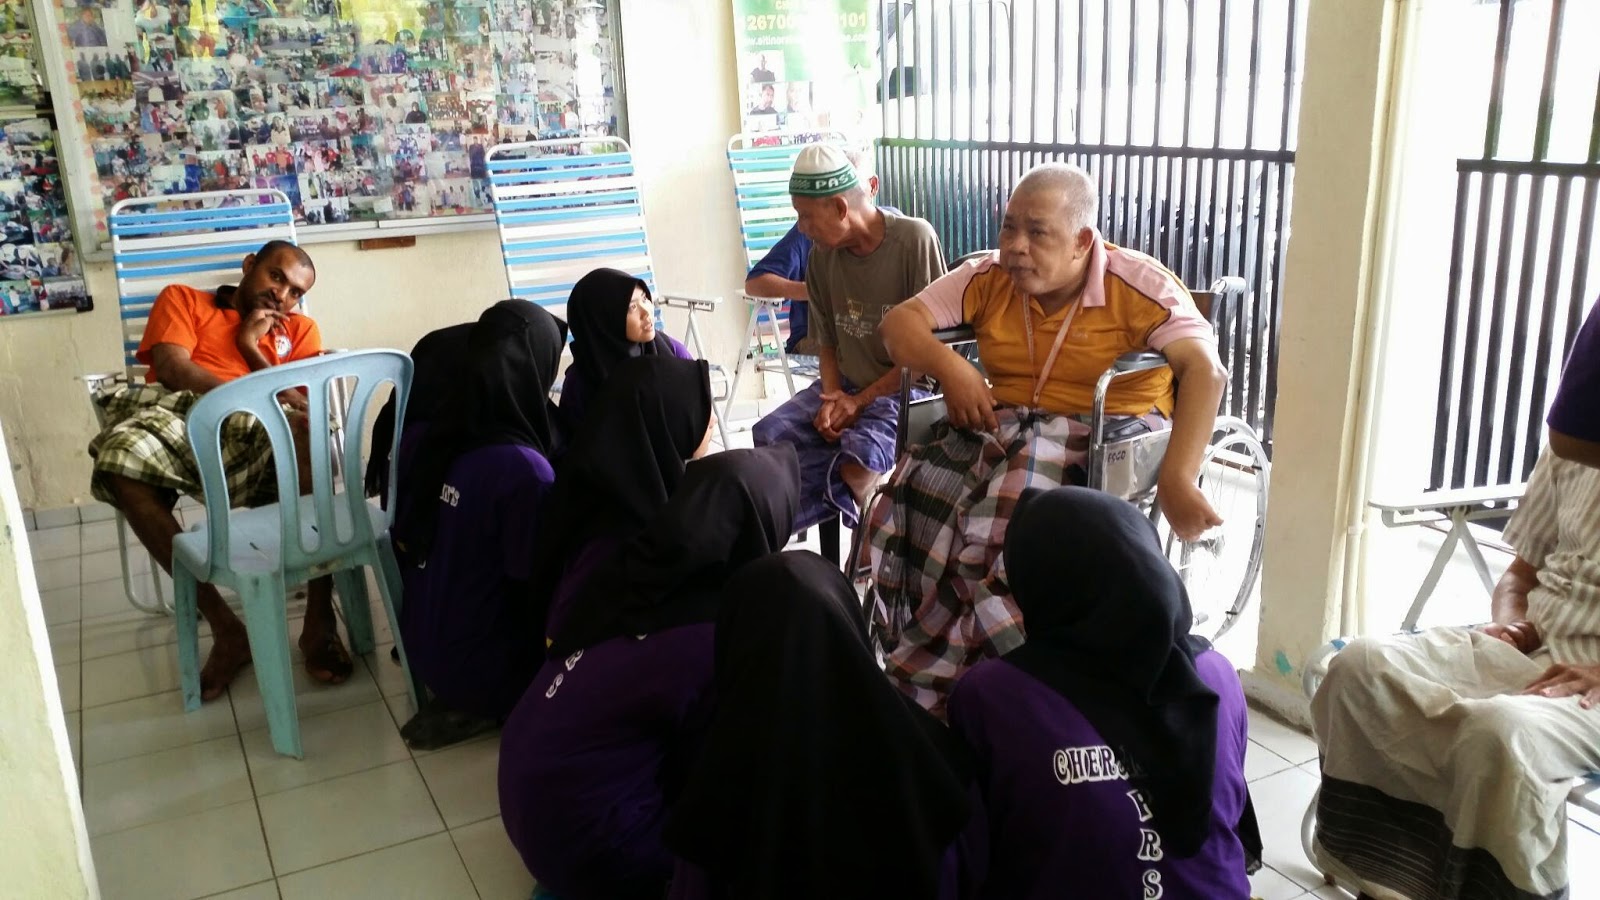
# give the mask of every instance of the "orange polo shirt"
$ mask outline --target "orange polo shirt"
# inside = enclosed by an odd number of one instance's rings
[[[238,349],[236,339],[241,315],[232,308],[218,305],[215,294],[182,285],[168,285],[158,296],[152,308],[136,357],[143,365],[152,366],[152,350],[158,344],[173,344],[189,350],[193,362],[220,378],[230,380],[250,373],[250,367]],[[318,355],[322,349],[319,328],[309,316],[297,313],[290,316],[285,325],[288,334],[268,332],[257,345],[265,357],[274,365]],[[157,380],[153,369],[147,373],[147,381],[153,384]]]
[[[1038,407],[1055,414],[1089,415],[1097,381],[1119,355],[1136,350],[1161,350],[1173,341],[1192,338],[1215,342],[1215,333],[1177,277],[1151,257],[1098,240],[1090,258],[1088,279],[1066,338],[1041,393]],[[994,254],[967,262],[930,285],[918,297],[933,314],[938,329],[969,323],[976,331],[979,354],[996,400],[1006,405],[1031,406],[1036,374],[1048,357],[1072,304],[1046,316],[1036,299],[1018,291]],[[1118,378],[1108,393],[1106,411],[1115,415],[1143,415],[1155,410],[1170,417],[1175,398],[1171,369],[1161,368]],[[1030,364],[1023,313],[1023,303],[1030,303],[1034,330],[1034,358]]]

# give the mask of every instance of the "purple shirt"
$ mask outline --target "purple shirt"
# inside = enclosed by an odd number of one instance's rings
[[[536,670],[540,647],[537,633],[519,616],[528,599],[519,593],[532,574],[531,563],[540,534],[539,511],[555,477],[550,463],[534,449],[507,444],[482,447],[460,455],[451,465],[440,500],[436,535],[425,563],[403,567],[404,601],[400,625],[410,667],[443,702],[456,709],[490,717],[504,716],[515,705]],[[421,431],[412,428],[401,445],[401,485]]]
[[[590,389],[574,362],[565,371],[558,401],[558,405],[569,433],[575,433],[586,416],[590,393]],[[687,360],[695,359],[684,344],[669,335],[663,334],[675,357]]]
[[[1591,310],[1575,341],[1565,366],[1558,391],[1548,418],[1550,428],[1569,437],[1592,442],[1600,442],[1600,302]]]
[[[1146,821],[1126,779],[1117,776],[1114,756],[1092,725],[1060,694],[1004,660],[987,660],[972,668],[954,688],[949,703],[950,724],[974,749],[986,816],[975,817],[972,827],[988,833],[964,838],[963,846],[988,847],[981,888],[973,896],[998,900],[1055,900],[1068,885],[1073,896],[1113,899],[1152,897],[1158,884],[1164,897],[1247,900],[1250,890],[1243,847],[1235,831],[1247,798],[1243,766],[1247,739],[1247,710],[1238,677],[1223,655],[1211,650],[1196,658],[1200,677],[1220,695],[1211,835],[1198,854],[1185,860],[1161,855],[1158,818]]]
[[[625,897],[640,884],[666,883],[674,862],[660,840],[667,812],[665,780],[680,771],[703,736],[713,678],[714,625],[706,623],[668,629],[642,638],[612,638],[562,660],[546,661],[502,731],[499,776],[500,809],[507,833],[534,877],[558,897]]]

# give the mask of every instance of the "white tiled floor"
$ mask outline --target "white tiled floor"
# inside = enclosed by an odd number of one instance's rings
[[[263,900],[325,897],[526,900],[533,884],[500,826],[496,796],[497,735],[434,753],[411,752],[398,737],[398,726],[411,715],[400,670],[389,658],[387,642],[361,661],[353,678],[339,687],[318,686],[297,670],[296,685],[306,758],[299,762],[271,752],[256,683],[248,671],[225,696],[188,715],[181,710],[172,621],[132,611],[121,597],[114,554],[103,562],[109,522],[39,530],[28,535],[39,569],[49,568],[53,585],[41,593],[83,790],[85,811],[103,896],[116,900],[215,898]],[[1252,881],[1260,900],[1349,897],[1325,885],[1299,849],[1299,822],[1316,784],[1316,747],[1309,737],[1253,711],[1247,772],[1267,846],[1267,866]],[[1600,835],[1580,827],[1573,830],[1574,896],[1588,896],[1580,885],[1600,886]],[[373,617],[382,643],[388,636],[380,609]],[[303,616],[303,601],[290,604],[290,617]]]

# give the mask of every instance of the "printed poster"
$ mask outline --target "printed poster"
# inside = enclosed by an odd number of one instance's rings
[[[877,117],[869,114],[870,96],[876,82],[874,11],[878,5],[870,0],[733,0],[737,62],[742,90],[743,128],[745,132],[803,132],[830,129],[861,137],[876,130]]]

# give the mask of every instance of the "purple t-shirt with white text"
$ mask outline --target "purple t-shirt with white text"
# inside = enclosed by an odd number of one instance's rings
[[[1110,900],[1162,897],[1213,900],[1247,900],[1250,890],[1244,853],[1236,828],[1247,799],[1243,766],[1247,739],[1247,710],[1238,677],[1226,658],[1212,649],[1196,658],[1199,675],[1220,697],[1211,835],[1196,856],[1181,860],[1162,852],[1159,815],[1154,817],[1127,780],[1118,759],[1087,719],[1061,694],[1002,659],[985,661],[971,669],[954,688],[948,706],[950,724],[974,750],[986,821],[976,817],[969,829],[987,829],[969,844],[988,847],[978,896],[987,900],[1054,900],[1065,895]]]
[[[632,896],[642,884],[665,884],[674,862],[660,839],[666,818],[668,773],[682,770],[703,737],[713,677],[714,624],[705,623],[667,629],[647,636],[612,638],[565,658],[546,662],[502,730],[498,784],[502,820],[507,834],[533,876],[558,897]]]
[[[464,452],[451,465],[443,487],[434,540],[426,561],[403,567],[404,601],[401,612],[401,631],[410,667],[441,700],[455,709],[490,717],[504,716],[515,705],[536,669],[540,651],[537,629],[528,627],[522,616],[529,599],[522,595],[541,534],[539,513],[555,478],[551,464],[536,449],[501,443]],[[400,469],[402,486],[421,432],[414,426],[401,444]]]
[[[1559,388],[1548,418],[1549,427],[1562,434],[1585,441],[1600,442],[1600,303],[1596,303],[1576,339],[1565,365]]]

